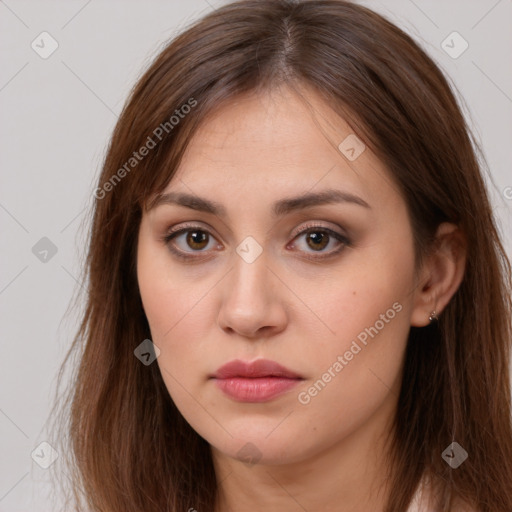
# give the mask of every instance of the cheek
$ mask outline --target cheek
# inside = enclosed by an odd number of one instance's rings
[[[311,342],[304,345],[304,357],[316,371],[303,391],[303,403],[309,402],[313,408],[329,408],[336,404],[345,411],[372,411],[399,383],[402,363],[410,326],[410,314],[412,307],[411,289],[414,276],[414,253],[412,245],[404,244],[400,248],[389,246],[379,246],[354,260],[328,284],[323,285],[316,295],[318,301],[312,307],[325,324],[326,329],[317,321],[317,332],[316,336],[312,323],[309,330]],[[346,417],[346,421],[356,420],[357,415],[351,418]],[[336,417],[332,416],[334,426],[336,426]]]
[[[409,330],[408,312],[404,296],[372,287],[363,287],[359,281],[356,293],[341,293],[331,298],[339,300],[335,307],[328,300],[322,314],[335,332],[322,336],[310,331],[310,342],[304,345],[303,358],[312,370],[309,380],[297,392],[296,400],[300,414],[295,416],[304,422],[302,428],[310,432],[316,432],[325,437],[325,443],[345,437],[363,426],[369,418],[386,410],[391,415],[390,408],[399,392],[402,363]]]
[[[334,272],[330,278],[317,281],[315,286],[308,280],[297,281],[297,285],[301,283],[301,287],[297,289],[297,295],[307,298],[307,303],[317,315],[311,320],[316,322],[319,334],[315,346],[317,350],[319,341],[325,350],[311,352],[312,357],[331,352],[329,346],[336,351],[348,349],[352,340],[362,333],[360,338],[363,342],[368,329],[375,333],[375,326],[378,331],[378,336],[388,338],[390,343],[395,343],[398,336],[402,343],[409,329],[409,313],[413,297],[411,292],[414,280],[414,255],[413,248],[404,243],[402,247],[376,244],[372,250],[355,252]]]
[[[208,352],[207,342],[213,319],[208,308],[208,300],[204,286],[188,274],[194,270],[179,272],[166,251],[150,240],[141,239],[138,249],[137,264],[137,274],[141,298],[150,329],[152,342],[158,347],[160,353],[156,361],[159,366],[166,386],[176,402],[187,403],[187,395],[181,396],[185,389],[190,389],[197,368],[205,368],[205,356]]]
[[[137,263],[137,276],[141,298],[151,330],[155,342],[164,342],[176,329],[201,299],[200,287],[194,286],[194,281],[186,277],[183,272],[178,272],[176,264],[172,261],[168,252],[149,238],[148,234],[142,233],[138,248]]]

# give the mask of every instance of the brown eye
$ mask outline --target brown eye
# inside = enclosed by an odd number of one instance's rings
[[[163,238],[163,240],[171,252],[177,256],[184,259],[190,259],[201,256],[204,253],[210,252],[207,250],[213,248],[217,245],[214,243],[215,239],[209,232],[199,227],[189,226],[172,232]],[[197,256],[193,254],[197,252]]]
[[[203,231],[197,230],[187,231],[186,242],[189,247],[195,250],[199,250],[204,249],[207,244],[209,240],[209,234]],[[204,244],[206,240],[206,245]]]
[[[303,258],[317,261],[335,256],[345,248],[351,246],[350,241],[343,235],[331,229],[321,226],[308,226],[297,234],[290,245],[303,254]],[[207,256],[212,256],[211,250],[220,247],[210,232],[198,226],[189,225],[168,234],[162,239],[173,254],[182,259],[191,261],[195,258],[203,258]]]
[[[329,241],[329,236],[327,233],[320,231],[313,231],[306,234],[306,242],[311,249],[316,250],[322,250],[328,245]]]
[[[328,258],[337,254],[342,251],[345,247],[350,246],[350,241],[344,236],[339,233],[325,227],[319,226],[308,226],[296,235],[294,240],[297,240],[302,243],[294,242],[291,244],[300,251],[304,253],[306,259],[315,259]],[[323,250],[330,246],[331,250]],[[312,253],[318,253],[318,255],[312,255]],[[305,239],[305,243],[301,242]]]

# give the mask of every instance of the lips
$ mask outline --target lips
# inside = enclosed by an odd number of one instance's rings
[[[234,360],[220,367],[210,378],[214,379],[216,384],[221,391],[233,400],[240,402],[265,402],[277,397],[295,386],[304,379],[296,373],[273,361],[262,359],[251,362],[245,362],[241,360]]]
[[[259,359],[252,362],[246,362],[238,359],[230,362],[220,367],[211,377],[219,379],[224,379],[236,377],[250,378],[273,377],[279,377],[293,379],[302,379],[302,377],[296,373],[273,361],[265,359]]]

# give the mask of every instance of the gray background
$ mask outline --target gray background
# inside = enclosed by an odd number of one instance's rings
[[[57,510],[48,497],[50,472],[34,462],[30,455],[42,441],[51,441],[52,433],[45,430],[58,368],[75,332],[81,305],[75,310],[67,310],[72,298],[80,287],[79,278],[89,220],[88,211],[108,139],[131,86],[162,44],[196,18],[225,2],[209,0],[122,2],[99,0],[61,2],[0,0],[1,65],[0,69],[1,149],[0,219],[3,247],[1,252],[0,305],[2,311],[0,373],[0,512]],[[396,0],[361,2],[387,16],[413,36],[435,60],[459,90],[466,104],[465,112],[485,152],[492,178],[490,193],[509,256],[512,252],[512,149],[512,72],[509,60],[512,53],[512,0],[452,0],[448,1]],[[45,30],[58,42],[58,48],[47,60],[40,57],[30,45]],[[440,45],[455,30],[470,44],[467,50],[457,58],[450,57]],[[58,248],[43,261],[31,249],[45,236]],[[36,453],[48,455],[43,446]],[[452,44],[457,51],[459,41]]]

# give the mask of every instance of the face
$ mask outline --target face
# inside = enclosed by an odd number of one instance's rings
[[[141,296],[154,344],[161,350],[156,362],[172,399],[186,420],[217,452],[236,459],[258,458],[260,463],[277,464],[302,461],[343,442],[373,421],[384,425],[383,410],[392,411],[400,384],[402,363],[413,310],[415,269],[413,239],[406,205],[389,173],[368,147],[361,152],[350,127],[311,91],[302,89],[309,106],[292,91],[283,89],[269,93],[241,97],[221,107],[194,135],[180,166],[163,193],[175,193],[142,215],[138,241],[137,270]],[[211,378],[221,366],[236,359],[248,362],[266,358],[287,368],[296,378],[275,376],[266,366],[267,377]],[[182,194],[194,196],[195,202],[177,199]],[[307,195],[316,195],[308,200],[294,200]]]

